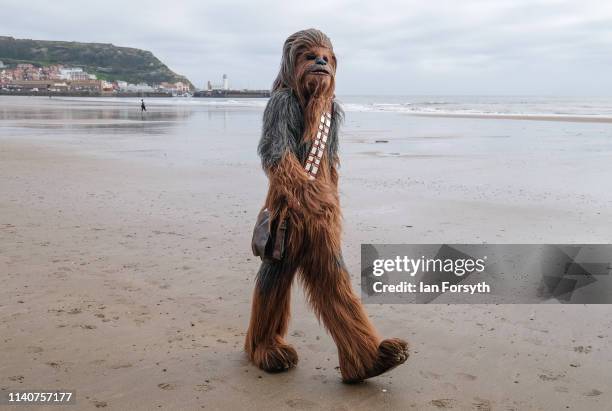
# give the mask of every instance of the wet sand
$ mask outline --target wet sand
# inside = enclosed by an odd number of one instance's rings
[[[358,386],[340,384],[335,347],[304,302],[302,292],[296,287],[289,339],[301,355],[298,368],[282,375],[268,375],[248,364],[242,350],[257,262],[249,248],[251,226],[265,194],[265,179],[254,154],[260,112],[185,112],[159,107],[159,125],[128,112],[122,122],[99,126],[95,114],[88,129],[77,124],[83,113],[75,109],[54,133],[45,126],[46,108],[25,128],[10,121],[14,114],[4,115],[0,138],[0,389],[76,389],[78,409],[315,409],[516,410],[605,409],[612,401],[611,309],[607,306],[513,305],[493,306],[397,305],[367,306],[370,315],[383,335],[408,338],[413,352],[405,366]],[[359,245],[363,242],[610,243],[611,195],[601,187],[610,173],[607,141],[590,140],[584,153],[571,154],[575,143],[561,135],[552,137],[557,150],[545,157],[537,149],[545,141],[533,141],[520,156],[510,150],[486,149],[489,140],[502,145],[508,138],[487,133],[461,143],[462,150],[450,145],[460,134],[411,130],[410,151],[401,145],[402,135],[368,126],[376,120],[366,116],[347,121],[341,185],[345,217],[345,258],[357,287],[359,268]],[[206,143],[211,148],[190,154],[179,147],[190,148],[201,129],[191,132],[183,126],[196,120],[209,125]],[[374,137],[392,135],[389,145],[373,143]],[[523,133],[538,132],[539,122]],[[236,142],[227,136],[251,136]],[[502,134],[516,125],[501,126]],[[393,121],[407,121],[399,115]]]
[[[473,114],[430,114],[422,113],[418,116],[442,117],[453,118],[467,118],[490,119],[494,120],[499,119],[540,121],[567,122],[605,123],[612,123],[612,118],[608,117],[585,116],[571,115],[537,115],[505,114],[495,115],[489,114],[485,115]]]

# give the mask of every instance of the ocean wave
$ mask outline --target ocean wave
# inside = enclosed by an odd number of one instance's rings
[[[416,103],[374,103],[370,104],[354,103],[342,104],[345,112],[383,112],[399,114],[450,117],[507,118],[512,119],[516,118],[535,119],[584,120],[612,120],[612,110],[607,107],[588,106],[589,110],[584,110],[585,107],[568,108],[561,110],[553,106],[539,106],[535,107],[530,104],[514,104],[510,105],[498,104],[480,104],[476,106],[465,105],[449,102],[420,102]]]
[[[612,100],[597,101],[570,101],[562,99],[531,99],[507,97],[500,97],[493,99],[486,97],[460,100],[446,99],[415,99],[411,102],[409,96],[403,101],[384,101],[385,96],[379,96],[380,101],[366,102],[358,101],[354,98],[339,99],[345,112],[360,112],[393,113],[411,115],[508,118],[547,119],[597,121],[612,120]],[[176,97],[172,98],[145,98],[146,105],[152,106],[183,107],[237,108],[264,110],[268,98],[203,98]],[[60,98],[63,100],[83,102],[83,106],[113,106],[140,105],[140,98],[104,98]]]

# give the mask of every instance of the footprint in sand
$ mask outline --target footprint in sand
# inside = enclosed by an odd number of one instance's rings
[[[587,354],[591,352],[592,348],[592,346],[588,345],[590,346],[578,346],[574,347],[574,351],[577,352]]]
[[[295,409],[302,410],[313,409],[318,408],[316,403],[305,399],[298,398],[296,399],[291,399],[286,401],[286,403],[290,408]]]
[[[159,385],[158,383],[158,388],[162,389],[163,390],[172,390],[176,389],[176,385],[171,383],[160,383]]]
[[[117,369],[128,368],[132,367],[132,364],[130,363],[126,363],[124,364],[115,364],[110,366],[111,369]]]
[[[193,388],[197,391],[203,392],[207,392],[213,390],[215,387],[211,384],[210,380],[204,380],[206,381],[202,384],[198,384]]]
[[[24,379],[24,376],[20,375],[15,375],[17,376],[11,376],[7,378],[10,380],[10,381],[22,383]]]
[[[430,401],[430,404],[438,408],[445,409],[453,408],[455,403],[456,403],[456,400],[452,399],[436,399]]]
[[[548,371],[544,374],[540,374],[539,377],[542,381],[556,381],[566,376],[565,373],[560,373],[556,374],[550,371]]]
[[[92,400],[93,405],[97,408],[103,408],[107,407],[108,403],[104,401]]]
[[[601,395],[603,392],[599,390],[595,389],[592,389],[592,390],[583,394],[585,396],[589,397],[593,397]]]
[[[474,398],[475,402],[473,403],[474,409],[476,411],[491,411],[492,409],[491,403],[489,400],[478,398]]]

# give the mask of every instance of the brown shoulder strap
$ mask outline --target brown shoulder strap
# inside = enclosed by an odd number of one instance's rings
[[[331,113],[327,111],[321,115],[319,124],[316,136],[313,141],[312,145],[305,164],[305,171],[309,174],[309,179],[314,180],[318,171],[323,156],[325,151],[325,147],[328,139],[331,125]]]

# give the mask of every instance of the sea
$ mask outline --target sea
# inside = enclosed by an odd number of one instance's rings
[[[612,97],[492,96],[341,96],[337,97],[345,112],[341,149],[350,154],[366,154],[382,157],[394,156],[487,155],[548,155],[558,151],[559,155],[597,149],[605,153],[612,148]],[[4,135],[71,141],[85,149],[90,147],[99,154],[120,151],[112,142],[120,143],[135,150],[165,151],[165,159],[175,153],[180,162],[215,160],[224,156],[247,161],[256,159],[256,146],[261,128],[261,116],[267,102],[266,98],[230,99],[176,97],[172,98],[145,98],[147,112],[140,112],[140,98],[27,97],[15,96],[0,96],[0,139]]]
[[[515,116],[536,117],[542,116],[557,117],[560,121],[568,118],[584,117],[584,121],[602,119],[612,121],[612,97],[570,97],[548,96],[415,96],[381,95],[376,96],[342,95],[336,97],[346,112],[370,112],[449,116],[451,115],[491,117]],[[148,105],[157,106],[175,106],[189,108],[206,107],[223,108],[264,108],[268,98],[246,98],[230,99],[208,98],[174,97],[172,98],[153,98],[145,99]],[[90,97],[58,97],[49,100],[63,102],[68,105],[81,104],[85,107],[93,105],[122,107],[139,105],[140,99],[136,98]],[[49,98],[43,97],[27,97],[22,99],[40,102]],[[0,98],[18,98],[6,96]]]
[[[562,213],[574,213],[576,225],[585,216],[595,216],[612,209],[612,161],[612,97],[478,96],[337,96],[346,112],[340,135],[341,193],[350,209],[381,215],[390,212],[396,219],[414,196],[430,198],[430,213],[441,213],[450,200],[461,203],[461,210],[477,210],[491,203],[515,213],[530,209],[550,210],[550,225],[564,224]],[[264,180],[257,151],[266,99],[145,98],[147,112],[141,112],[139,98],[63,98],[0,96],[0,151],[4,143],[22,139],[33,145],[77,152],[99,158],[142,163],[146,167],[163,167],[171,173],[186,169],[199,174],[203,180],[218,178],[220,170],[235,169]],[[602,232],[609,236],[612,222]],[[484,215],[478,224],[490,224]],[[471,218],[480,218],[478,211]]]

